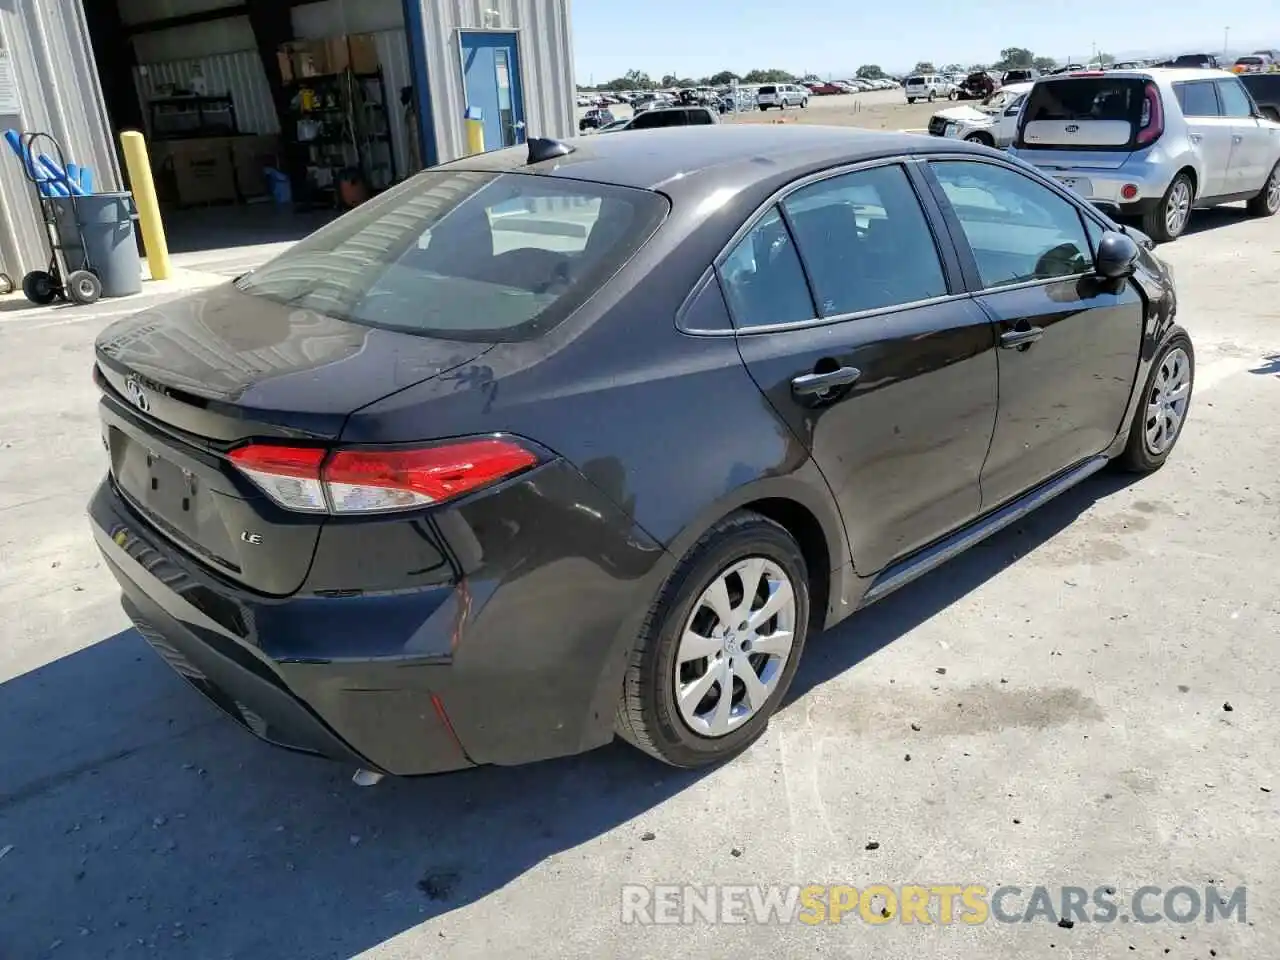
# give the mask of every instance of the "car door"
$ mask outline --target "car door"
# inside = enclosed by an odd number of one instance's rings
[[[1231,120],[1222,116],[1216,86],[1214,80],[1198,80],[1173,83],[1175,95],[1188,127],[1189,136],[1196,151],[1202,159],[1203,181],[1197,188],[1197,198],[1222,196],[1234,192],[1230,185],[1230,170],[1235,132]]]
[[[855,569],[865,576],[975,517],[980,506],[979,477],[995,421],[997,378],[994,335],[986,314],[960,289],[958,260],[950,243],[939,243],[924,209],[938,210],[919,176],[899,162],[884,162],[830,175],[802,185],[766,211],[717,265],[744,363],[770,403],[812,455],[834,493],[851,542]]]
[[[1233,135],[1233,149],[1228,177],[1231,193],[1256,193],[1263,188],[1280,153],[1280,134],[1272,124],[1258,120],[1256,107],[1240,80],[1235,77],[1226,77],[1216,81],[1223,115],[1230,122]]]
[[[1104,229],[1092,214],[1043,181],[997,159],[939,159],[927,164],[960,248],[960,258],[979,305],[990,315],[999,345],[999,413],[981,478],[983,511],[998,507],[1074,464],[1103,451],[1121,430],[1138,364],[1146,306],[1134,283],[1101,280],[1093,271],[1095,246]]]
[[[1005,105],[993,126],[992,131],[996,146],[1002,148],[1008,147],[1013,141],[1016,135],[1018,116],[1026,99],[1025,93],[1015,97],[1012,101]]]

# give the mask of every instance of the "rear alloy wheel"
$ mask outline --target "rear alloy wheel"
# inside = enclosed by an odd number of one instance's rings
[[[1250,199],[1247,204],[1247,210],[1251,215],[1259,217],[1273,216],[1280,208],[1280,162],[1273,168],[1263,188],[1258,195]]]
[[[1126,448],[1119,460],[1120,465],[1134,472],[1149,473],[1161,467],[1174,448],[1186,419],[1194,384],[1194,350],[1188,337],[1180,333],[1169,342],[1153,364],[1146,387],[1135,414]]]
[[[646,622],[628,668],[615,724],[620,735],[639,748],[673,766],[691,768],[721,761],[744,750],[762,734],[794,677],[805,642],[809,615],[807,569],[799,545],[784,528],[761,515],[743,511],[723,519],[695,545],[666,583]]]
[[[1185,173],[1178,173],[1157,205],[1143,217],[1142,230],[1158,242],[1170,242],[1177,239],[1183,232],[1190,217],[1194,196],[1194,192],[1191,180]]]

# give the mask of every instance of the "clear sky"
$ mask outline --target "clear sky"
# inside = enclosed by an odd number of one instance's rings
[[[1053,5],[1076,13],[1054,17],[1050,5],[1032,0],[911,0],[645,0],[571,0],[577,83],[605,82],[635,68],[658,78],[667,73],[696,78],[727,69],[742,73],[754,69],[781,68],[798,74],[849,75],[861,64],[874,63],[889,71],[907,71],[919,60],[948,63],[992,62],[1006,46],[1027,47],[1037,56],[1088,58],[1095,42],[1099,50],[1118,55],[1167,55],[1180,52],[1222,53],[1225,28],[1230,28],[1228,43],[1232,53],[1280,45],[1276,0],[1233,0],[1226,4],[1194,0],[1161,0],[1132,3],[1098,0]]]

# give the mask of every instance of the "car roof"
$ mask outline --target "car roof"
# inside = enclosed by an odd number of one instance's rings
[[[1103,76],[1110,77],[1148,78],[1170,82],[1182,82],[1196,80],[1210,80],[1228,78],[1234,75],[1224,70],[1203,68],[1173,68],[1151,67],[1101,71],[1074,71],[1070,73],[1050,76],[1041,79],[1054,81]]]
[[[827,167],[898,155],[965,152],[984,153],[981,148],[965,143],[915,134],[818,125],[720,124],[650,129],[627,138],[573,137],[563,141],[574,148],[572,153],[533,164],[527,163],[527,147],[514,147],[462,158],[441,167],[491,172],[516,172],[570,178],[694,196],[704,195],[724,184],[738,184],[763,177],[798,176]]]

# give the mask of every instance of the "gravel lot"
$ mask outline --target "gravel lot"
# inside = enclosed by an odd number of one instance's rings
[[[83,506],[104,467],[90,379],[91,341],[121,304],[52,310],[33,320],[0,311],[0,825],[0,958],[416,958],[778,956],[912,958],[1263,958],[1280,956],[1277,886],[1280,858],[1280,661],[1276,539],[1280,532],[1280,335],[1276,330],[1280,225],[1227,210],[1197,217],[1191,234],[1163,250],[1179,272],[1182,317],[1197,341],[1197,392],[1180,446],[1163,472],[1132,483],[1106,474],[810,645],[789,705],[751,752],[714,772],[675,773],[618,744],[569,760],[354,789],[349,769],[268,749],[224,719],[182,684],[130,629],[88,535]],[[1248,886],[1248,923],[900,925],[873,928],[853,915],[840,925],[627,927],[619,923],[622,883],[953,883],[1199,887],[1212,883]],[[796,117],[860,116],[821,100]]]

